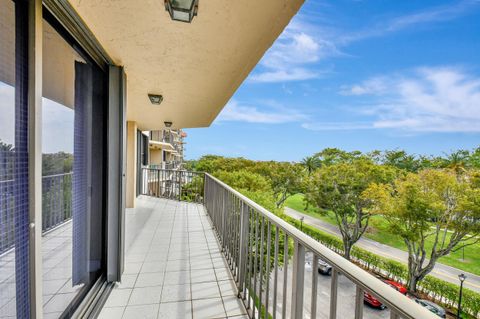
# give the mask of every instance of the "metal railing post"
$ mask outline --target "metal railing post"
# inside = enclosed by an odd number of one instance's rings
[[[303,318],[303,307],[304,285],[305,256],[305,249],[301,243],[297,239],[294,242],[293,268],[292,275],[292,287],[291,310],[291,318]]]
[[[363,290],[357,284],[356,289],[355,308],[355,319],[362,319],[363,317],[363,313],[364,297]]]
[[[400,319],[400,316],[392,310],[391,309],[390,318],[391,319]]]
[[[239,263],[238,267],[239,273],[238,279],[239,278],[237,286],[238,292],[238,297],[241,298],[241,292],[243,291],[243,287],[245,279],[246,264],[247,258],[246,259],[248,241],[249,227],[248,223],[249,219],[248,213],[248,209],[246,209],[244,204],[241,201],[240,216],[240,226],[239,249]]]
[[[330,306],[330,319],[336,319],[337,315],[337,301],[338,275],[338,271],[335,269],[332,270],[331,285]]]
[[[318,276],[318,263],[319,259],[317,255],[315,253],[313,258],[312,265],[312,282],[311,303],[311,319],[316,318],[317,308],[317,296]]]

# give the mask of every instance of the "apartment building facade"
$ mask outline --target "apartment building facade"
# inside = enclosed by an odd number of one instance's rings
[[[149,158],[148,165],[151,167],[156,167],[166,169],[181,169],[183,164],[185,138],[188,136],[182,129],[165,129],[163,130],[149,131]]]

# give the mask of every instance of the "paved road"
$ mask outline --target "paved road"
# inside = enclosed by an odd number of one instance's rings
[[[464,283],[464,286],[475,291],[480,292],[480,276],[475,275],[443,264],[437,263],[431,274],[438,278],[455,284],[459,284],[458,275],[462,273],[466,273],[467,279]],[[404,251],[377,242],[366,238],[361,238],[356,245],[384,257],[399,261],[406,264],[408,257],[408,253]],[[300,219],[300,217],[304,217],[304,223],[318,228],[322,230],[337,236],[341,236],[337,227],[321,220],[301,213],[291,208],[285,207],[285,213],[292,218]]]

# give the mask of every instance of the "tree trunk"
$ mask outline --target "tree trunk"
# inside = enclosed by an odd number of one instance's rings
[[[344,239],[343,241],[344,249],[344,258],[348,260],[350,260],[351,256],[352,243],[350,243],[350,241]]]
[[[428,264],[424,267],[422,261],[422,255],[418,256],[412,255],[414,256],[409,256],[408,261],[408,268],[409,272],[407,284],[408,289],[412,292],[416,292],[418,283],[426,277],[433,269],[438,258],[434,257],[428,261]]]
[[[417,276],[410,276],[408,279],[407,286],[408,290],[412,292],[416,292],[417,288],[417,286],[419,279],[418,280]]]

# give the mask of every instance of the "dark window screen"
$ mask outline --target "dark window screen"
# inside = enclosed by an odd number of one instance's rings
[[[0,317],[5,316],[21,318],[28,318],[30,314],[29,271],[29,204],[28,145],[27,64],[27,23],[26,6],[21,2],[15,3],[9,0],[0,0],[0,278]]]

